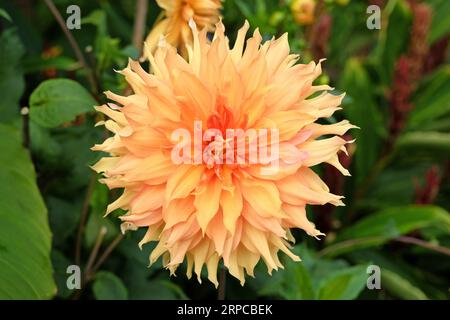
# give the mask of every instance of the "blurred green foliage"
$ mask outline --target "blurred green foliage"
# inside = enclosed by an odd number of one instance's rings
[[[293,250],[302,257],[303,262],[295,263],[282,256],[286,268],[269,276],[261,264],[257,266],[256,278],[248,279],[244,288],[232,277],[228,277],[226,298],[334,299],[449,299],[450,241],[450,166],[450,72],[447,46],[450,35],[450,2],[443,0],[417,1],[428,5],[432,13],[430,26],[422,43],[428,50],[420,62],[423,66],[420,76],[409,84],[400,82],[399,60],[411,55],[411,43],[418,40],[414,31],[414,12],[408,0],[371,1],[383,4],[381,30],[369,30],[366,26],[368,1],[318,1],[312,25],[298,25],[291,10],[292,0],[225,0],[222,13],[229,37],[233,38],[245,19],[267,39],[288,32],[292,52],[300,53],[302,62],[324,58],[324,74],[318,81],[334,86],[337,92],[347,92],[341,113],[326,121],[333,123],[345,118],[362,128],[351,133],[357,140],[347,162],[353,175],[332,186],[346,196],[346,207],[309,208],[312,220],[329,235],[324,240],[318,241],[296,231],[297,244]],[[119,195],[96,182],[89,167],[99,157],[88,149],[104,137],[104,132],[93,124],[99,120],[92,106],[106,101],[101,91],[121,92],[127,87],[123,77],[115,72],[127,65],[128,57],[138,59],[138,51],[131,43],[136,1],[78,1],[82,16],[82,29],[72,31],[92,69],[98,88],[91,88],[81,67],[68,42],[43,1],[25,1],[15,2],[0,0],[0,257],[0,298],[111,299],[192,299],[215,298],[217,293],[211,283],[186,279],[181,268],[178,277],[170,277],[160,262],[148,268],[148,257],[153,245],[137,248],[143,230],[120,235],[117,213],[103,218],[106,205]],[[79,294],[66,287],[67,266],[75,263],[75,251],[81,212],[88,213],[81,242],[81,263],[83,268],[94,254],[95,262],[108,250],[113,250],[87,280],[87,288]],[[368,277],[367,266],[375,264],[381,267],[381,290],[369,290],[366,285]],[[408,85],[407,103],[412,107],[402,113],[394,97],[403,94],[401,84]],[[158,5],[150,0],[146,28],[147,33],[159,14]],[[335,182],[336,173],[325,167],[317,169],[327,182]],[[72,0],[54,0],[62,15]],[[400,112],[402,122],[394,124]]]

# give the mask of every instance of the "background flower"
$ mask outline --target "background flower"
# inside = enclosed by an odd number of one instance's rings
[[[179,50],[184,56],[186,53],[185,44],[192,44],[192,35],[188,23],[192,18],[199,28],[205,28],[212,31],[219,18],[221,6],[221,0],[157,0],[158,5],[164,10],[163,17],[160,21],[158,21],[146,38],[146,43],[152,52],[155,49],[161,36],[165,36],[167,42]]]

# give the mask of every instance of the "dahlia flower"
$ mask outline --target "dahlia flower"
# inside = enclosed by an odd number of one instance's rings
[[[188,24],[192,18],[199,28],[207,28],[209,32],[214,30],[214,25],[218,22],[221,5],[221,0],[157,0],[157,4],[164,10],[164,18],[158,22],[156,24],[148,35],[146,41],[151,50],[156,49],[159,40],[161,36],[165,36],[168,43],[175,47],[185,55],[185,44],[192,44],[192,34]]]
[[[151,265],[161,256],[164,266],[173,274],[179,265],[187,260],[187,275],[191,278],[193,270],[201,282],[201,269],[206,265],[209,280],[217,286],[217,270],[220,260],[230,273],[244,284],[245,274],[253,276],[255,265],[262,259],[267,266],[269,273],[283,267],[278,256],[280,250],[296,261],[300,259],[289,250],[294,239],[289,229],[299,228],[315,238],[323,234],[308,220],[305,209],[306,205],[342,205],[341,196],[331,194],[327,186],[310,167],[325,162],[334,166],[345,175],[350,174],[338,161],[338,151],[346,152],[346,141],[340,137],[353,126],[346,120],[325,125],[315,122],[320,118],[330,117],[338,108],[344,95],[332,95],[328,85],[313,85],[313,81],[321,74],[321,63],[297,64],[298,56],[290,53],[287,35],[264,42],[257,28],[243,47],[249,26],[247,21],[239,31],[234,46],[230,48],[223,24],[218,22],[212,42],[207,39],[207,30],[197,31],[195,23],[191,23],[193,46],[188,46],[189,60],[184,60],[170,44],[161,39],[154,55],[146,48],[152,72],[148,73],[134,60],[121,72],[134,91],[132,95],[122,96],[106,91],[107,98],[116,102],[96,107],[110,119],[100,122],[114,135],[92,149],[111,154],[96,163],[92,168],[105,176],[100,180],[110,188],[124,188],[123,194],[107,207],[106,215],[119,207],[128,213],[121,216],[123,231],[142,227],[148,229],[139,246],[155,240],[157,244],[149,257]],[[248,161],[251,156],[251,145],[256,140],[249,135],[244,137],[244,144],[235,143],[238,139],[220,136],[230,129],[255,130],[271,129],[270,134],[258,135],[256,152],[268,148],[276,151],[256,162]],[[179,131],[196,136],[200,128],[201,143],[180,139]],[[215,161],[220,152],[226,149],[226,161]],[[201,132],[213,129],[216,135],[212,138]]]

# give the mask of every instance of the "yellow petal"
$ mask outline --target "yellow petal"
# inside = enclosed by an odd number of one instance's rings
[[[206,185],[201,192],[195,195],[194,205],[197,210],[197,219],[200,227],[204,233],[208,224],[211,220],[217,213],[219,208],[219,203],[222,190],[220,181],[213,177]]]

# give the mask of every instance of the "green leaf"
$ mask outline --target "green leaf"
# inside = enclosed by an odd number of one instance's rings
[[[251,8],[249,7],[247,2],[235,0],[235,3],[245,17],[245,18],[249,20],[249,23],[252,25],[256,25],[254,24],[255,20],[254,15]]]
[[[355,168],[356,172],[354,174],[357,184],[361,183],[368,175],[378,157],[380,142],[381,131],[384,127],[380,111],[378,109],[372,94],[372,90],[373,86],[365,69],[357,59],[350,59],[346,64],[340,85],[340,88],[347,93],[348,98],[344,99],[343,108],[347,118],[351,123],[360,127],[360,130],[353,130],[351,133],[356,139],[357,152],[355,154]]]
[[[52,267],[50,259],[51,235],[47,219],[47,210],[37,187],[34,169],[28,153],[21,145],[21,139],[18,131],[8,126],[0,125],[0,182],[0,284],[0,299],[49,299],[57,292],[52,276]]]
[[[43,82],[35,89],[31,95],[29,103],[30,105],[30,118],[39,125],[50,128],[59,126],[66,122],[74,120],[77,115],[87,112],[92,111],[96,102],[86,89],[76,82],[68,79],[52,79]]]
[[[429,0],[429,1],[433,8],[433,16],[430,30],[428,35],[428,39],[429,43],[433,43],[437,40],[444,37],[450,33],[450,19],[448,19],[448,14],[450,11],[450,2],[447,0]]]
[[[432,132],[409,132],[402,135],[397,139],[395,149],[405,151],[409,151],[413,150],[422,153],[426,152],[429,154],[436,156],[442,155],[446,159],[450,153],[450,133],[444,133],[436,132],[430,131]]]
[[[0,17],[2,17],[7,20],[7,21],[12,22],[12,20],[9,14],[4,9],[0,8]]]
[[[318,299],[323,300],[351,300],[357,298],[366,285],[367,278],[366,267],[364,266],[356,266],[335,272],[327,276],[320,284],[318,294]]]
[[[168,280],[162,279],[152,279],[141,283],[130,288],[130,298],[134,300],[163,300],[184,299],[188,299],[188,298],[180,286]]]
[[[426,300],[428,299],[424,292],[418,288],[414,286],[407,280],[400,275],[387,269],[383,268],[381,271],[381,284],[382,288],[387,290],[390,293],[396,297],[403,299],[410,300]]]
[[[54,197],[50,197],[46,199],[46,201],[48,206],[49,214],[50,225],[54,235],[54,244],[61,244],[65,242],[70,235],[74,232],[77,227],[80,215],[81,210],[81,206],[72,199],[71,203],[62,199]]]
[[[412,98],[412,101],[414,108],[408,115],[407,128],[409,130],[416,129],[423,130],[424,127],[432,125],[438,120],[442,120],[443,117],[449,118],[450,112],[450,68],[446,65],[422,80],[419,85]]]
[[[107,21],[105,12],[102,10],[97,9],[97,10],[92,11],[88,16],[84,17],[81,21],[82,24],[91,24],[97,27],[98,31],[98,37],[102,37],[107,35]]]
[[[32,153],[38,157],[36,158],[42,158],[49,162],[53,165],[60,161],[60,158],[62,151],[61,145],[57,142],[51,134],[50,130],[42,127],[35,123],[31,121],[29,123],[30,137],[32,137],[31,145]]]
[[[68,266],[75,264],[63,255],[64,254],[57,250],[53,250],[51,254],[52,261],[54,269],[54,278],[56,282],[58,290],[57,292],[57,296],[63,298],[69,298],[73,291],[67,287],[67,280],[70,275],[67,271]]]
[[[424,270],[423,267],[414,262],[414,265],[410,265],[404,258],[404,256],[398,254],[398,252],[389,253],[378,250],[365,249],[345,255],[348,258],[355,263],[359,264],[376,265],[380,267],[382,276],[383,271],[387,270],[400,275],[413,286],[421,289],[430,299],[447,299],[447,294],[448,288],[445,281],[439,277],[436,273],[432,274],[428,270]],[[388,289],[385,284],[381,283],[381,290]],[[389,295],[394,295],[391,291]]]
[[[67,71],[73,71],[79,68],[79,63],[75,60],[71,58],[63,56],[59,56],[47,58],[44,58],[40,56],[35,56],[37,57],[33,57],[26,59],[24,59],[23,63],[24,73],[30,73],[42,71],[50,69],[62,70]]]
[[[409,6],[405,0],[390,0],[387,4],[383,12],[383,19],[387,20],[387,25],[382,27],[380,34],[380,39],[378,43],[378,47],[374,51],[376,63],[375,64],[378,69],[382,82],[386,85],[390,85],[393,77],[395,61],[402,53],[406,51],[409,41],[409,37],[405,36],[398,36],[409,34],[410,27],[412,18]]]
[[[74,192],[79,188],[87,185],[89,178],[93,172],[89,165],[93,165],[100,156],[89,149],[96,143],[102,140],[102,135],[104,132],[101,127],[94,128],[94,124],[86,118],[87,122],[82,125],[54,130],[52,136],[61,147],[62,151],[59,160],[59,166],[64,168],[65,172],[64,176],[59,176],[55,183],[59,185],[59,188],[64,188],[64,191],[71,190]],[[70,191],[65,193],[70,195]]]
[[[379,210],[388,207],[403,205],[408,205],[414,202],[415,190],[414,181],[421,181],[425,175],[426,171],[434,164],[432,162],[424,161],[414,162],[413,165],[407,165],[400,163],[396,163],[395,166],[390,166],[378,175],[367,194],[360,202],[359,208],[374,210]]]
[[[366,218],[364,218],[352,226],[342,231],[338,236],[339,240],[385,235],[389,236],[389,232],[393,232],[397,235],[407,233],[413,230],[423,228],[432,225],[438,225],[450,231],[450,214],[445,210],[435,206],[428,206],[410,205],[412,206],[392,207],[370,215]]]
[[[3,32],[0,37],[0,92],[2,93],[2,97],[0,100],[0,110],[1,114],[0,118],[0,122],[10,122],[15,118],[19,117],[19,103],[25,87],[25,83],[22,70],[20,63],[25,50],[15,28],[10,28]]]
[[[338,235],[335,243],[327,247],[321,251],[321,255],[334,256],[358,249],[380,245],[386,242],[390,239],[415,230],[431,226],[436,226],[444,229],[450,232],[450,217],[448,212],[440,207],[432,206],[403,206],[399,207],[393,207],[385,209],[373,214],[342,231]]]
[[[290,264],[288,268],[282,272],[284,272],[283,276],[284,280],[281,286],[278,286],[277,290],[282,294],[283,298],[291,300],[305,299],[309,300],[314,299],[315,295],[312,284],[311,276],[310,276],[309,272],[302,262],[294,264]]]
[[[127,289],[120,278],[119,278],[110,272],[102,271],[95,276],[95,280],[93,286],[93,291],[94,295],[97,300],[128,300],[128,293]]]
[[[292,300],[305,299],[309,300],[318,298],[318,291],[323,284],[323,280],[331,275],[333,275],[339,270],[345,270],[350,267],[346,261],[339,259],[334,260],[317,257],[315,253],[302,244],[294,247],[293,252],[297,255],[302,258],[302,262],[296,262],[285,256],[282,261],[285,269],[270,276],[266,274],[262,264],[258,264],[256,274],[260,274],[255,279],[249,280],[251,286],[255,287],[259,295],[275,298],[280,298]]]

